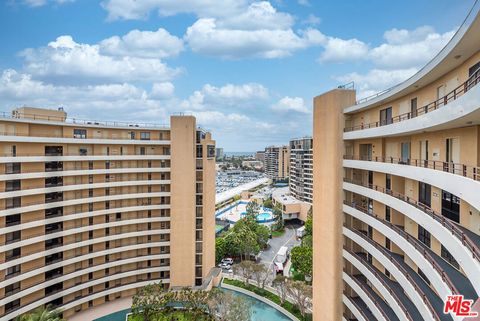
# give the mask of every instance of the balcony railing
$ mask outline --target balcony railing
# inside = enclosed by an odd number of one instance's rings
[[[452,234],[458,238],[465,247],[467,247],[472,254],[472,257],[478,261],[480,261],[480,251],[476,244],[472,241],[468,235],[464,233],[462,229],[453,221],[447,218],[434,210],[428,206],[414,199],[409,197],[385,188],[376,185],[370,184],[365,184],[361,182],[352,180],[344,177],[344,182],[345,182],[365,187],[380,192],[384,193],[403,201],[413,206],[422,211],[440,223],[444,227],[449,230]]]
[[[351,278],[364,292],[375,305],[380,312],[384,318],[386,320],[390,320],[390,319],[387,314],[383,309],[381,305],[377,300],[372,294],[369,289],[366,288],[367,286],[358,280],[355,276],[351,275],[346,272],[344,273],[347,273]]]
[[[480,167],[468,165],[449,162],[430,160],[423,160],[406,158],[388,157],[377,157],[344,155],[344,160],[354,160],[369,161],[413,166],[431,169],[446,172],[465,177],[478,181],[480,181]]]
[[[413,320],[408,310],[404,305],[402,301],[392,289],[389,284],[387,284],[383,278],[373,267],[368,264],[365,264],[360,256],[353,252],[347,249],[345,249],[347,252],[363,264],[379,281],[382,284],[392,297],[394,297],[405,315],[407,319],[413,321]]]
[[[418,252],[422,254],[426,261],[430,263],[432,266],[442,278],[442,281],[446,283],[450,290],[454,294],[460,293],[449,277],[440,265],[438,265],[436,261],[420,242],[420,241],[396,225],[388,221],[384,220],[380,218],[375,214],[363,207],[355,204],[348,204],[348,202],[344,202],[345,204],[350,206],[374,218],[381,223],[385,225],[400,235],[412,245]]]
[[[444,106],[460,97],[471,89],[480,82],[480,68],[462,84],[446,95],[424,106],[418,108],[412,112],[405,113],[394,117],[385,122],[379,121],[374,122],[367,124],[363,124],[345,128],[343,132],[348,132],[358,130],[373,128],[400,122],[411,119],[416,117],[436,110],[443,106]]]
[[[358,305],[353,298],[347,296],[347,298],[349,298],[351,302],[357,309],[360,313],[364,319],[364,320],[368,320],[368,318],[363,310],[363,308]],[[351,319],[344,315],[345,320],[349,320]]]
[[[399,270],[410,283],[416,291],[422,298],[423,303],[427,306],[433,317],[435,321],[441,320],[438,314],[431,303],[426,295],[420,287],[416,283],[412,278],[409,273],[405,270],[385,248],[376,242],[369,238],[364,234],[356,230],[350,229],[351,231],[355,233],[361,237],[373,246],[385,256],[389,259],[392,264]],[[364,213],[371,215],[367,212]],[[380,220],[377,216],[376,219]],[[448,276],[445,277],[448,278]]]

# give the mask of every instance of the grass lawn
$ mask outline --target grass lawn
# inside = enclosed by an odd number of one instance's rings
[[[279,237],[285,234],[285,229],[284,229],[280,231],[272,231],[272,237]]]
[[[312,321],[311,315],[307,315],[306,318],[303,317],[297,307],[291,303],[287,301],[282,304],[280,302],[280,297],[273,293],[269,291],[255,286],[251,284],[247,284],[241,281],[224,278],[223,281],[224,283],[239,287],[245,289],[263,297],[273,302],[282,307],[294,315],[300,320],[305,321]]]
[[[176,311],[171,311],[158,314],[152,317],[149,321],[211,321],[214,319],[211,317],[206,315],[200,316],[196,315],[195,317],[192,313],[183,311],[175,310]],[[143,316],[141,315],[135,315],[137,316],[130,315],[127,321],[144,321]]]

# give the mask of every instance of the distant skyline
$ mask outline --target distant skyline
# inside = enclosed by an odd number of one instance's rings
[[[147,0],[5,0],[0,5],[0,111],[7,111],[22,105],[51,108],[64,107],[70,117],[92,119],[165,123],[171,113],[186,112],[195,115],[200,126],[212,131],[218,146],[229,152],[264,150],[264,146],[286,144],[292,138],[312,135],[312,97],[353,80],[361,98],[385,89],[413,75],[446,44],[466,16],[475,0],[373,1],[342,1],[284,0],[260,1],[238,0]]]

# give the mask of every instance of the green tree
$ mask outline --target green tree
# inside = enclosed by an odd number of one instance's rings
[[[246,214],[245,218],[252,220],[256,222],[256,217],[258,214],[260,210],[260,207],[258,203],[253,201],[251,201],[247,204],[246,209]]]
[[[253,279],[257,282],[257,286],[262,287],[260,288],[264,289],[269,276],[270,274],[271,276],[271,270],[267,268],[264,264],[254,264],[253,269]]]
[[[263,206],[267,208],[273,208],[272,198],[268,198],[263,201]]]
[[[225,237],[217,237],[215,241],[215,247],[216,253],[215,251],[217,265],[227,254],[227,243],[225,239]]]
[[[248,261],[243,261],[238,264],[235,264],[233,267],[235,274],[243,276],[246,280],[246,283],[249,284],[249,282],[252,278],[255,272],[256,266],[255,262],[250,261],[246,260]]]
[[[164,291],[164,287],[162,283],[153,283],[145,286],[139,289],[132,299],[132,313],[135,315],[140,315],[143,317],[143,321],[150,321],[155,315],[165,308],[166,304],[170,301],[170,296]]]
[[[283,214],[281,206],[278,202],[273,208],[273,217],[275,222],[274,225],[273,224],[275,230],[279,231],[283,230],[284,227]]]
[[[287,280],[287,292],[290,297],[294,300],[295,304],[299,310],[303,317],[305,317],[308,309],[311,305],[312,295],[312,287],[301,281]]]
[[[46,307],[40,307],[29,313],[21,315],[21,316],[17,318],[17,321],[66,321],[61,317],[61,313],[59,310],[53,309],[52,309],[48,306]]]
[[[305,235],[309,235],[312,236],[313,232],[313,218],[312,213],[313,215],[313,207],[310,207],[310,208],[307,214],[307,219],[305,223]]]
[[[285,303],[287,295],[287,281],[288,279],[283,275],[277,275],[272,284],[275,289],[276,289],[282,305]]]
[[[219,289],[212,289],[210,292],[208,303],[210,314],[214,316],[216,321],[250,321],[252,314],[252,303],[241,296],[235,295],[229,292],[225,292]]]
[[[313,255],[313,249],[310,247],[301,246],[297,246],[292,249],[291,253],[291,257],[292,267],[297,271],[305,275],[310,276],[312,275]]]

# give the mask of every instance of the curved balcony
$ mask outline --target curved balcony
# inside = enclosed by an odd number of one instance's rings
[[[22,269],[20,274],[7,278],[0,283],[1,288],[13,283],[21,281],[57,268],[63,267],[98,257],[131,251],[152,248],[164,246],[168,246],[170,242],[164,242],[156,242],[140,243],[132,245],[123,246],[81,255],[70,258],[67,258],[55,263],[50,264],[42,267],[32,267],[28,270]],[[163,258],[170,258],[170,253],[163,253]],[[116,261],[111,263],[115,264]]]
[[[50,233],[48,234],[42,233],[35,235],[36,234],[29,235],[29,237],[16,242],[6,244],[0,247],[0,253],[5,252],[11,250],[15,248],[28,246],[34,244],[43,242],[47,240],[56,238],[61,237],[65,237],[75,235],[81,233],[103,229],[108,228],[112,228],[125,226],[130,225],[144,224],[162,222],[169,221],[169,218],[161,217],[151,217],[149,218],[137,218],[128,220],[112,221],[112,222],[96,224],[84,226],[77,228],[65,229],[58,232]],[[167,233],[169,232],[169,229],[163,229],[162,232]]]
[[[420,225],[435,237],[452,255],[462,268],[478,294],[480,294],[480,278],[477,277],[480,275],[480,252],[474,241],[461,229],[453,222],[430,209],[406,196],[372,185],[367,185],[363,186],[355,183],[351,183],[346,180],[343,184],[343,189],[372,199],[384,204],[396,210]]]
[[[148,268],[140,269],[112,275],[102,278],[82,283],[79,285],[77,285],[42,298],[26,305],[19,307],[18,309],[3,315],[0,319],[0,321],[5,321],[13,319],[18,316],[22,314],[32,310],[42,305],[47,304],[53,300],[57,299],[74,292],[82,290],[95,285],[128,277],[133,276],[141,275],[142,274],[159,272],[161,270],[157,267],[152,268]],[[153,281],[145,281],[143,282],[136,282],[132,284],[147,284]],[[73,307],[80,304],[79,301],[81,300],[74,300],[75,304],[71,306]],[[114,289],[108,289],[113,290],[111,294],[122,290]],[[68,304],[65,304],[60,308],[67,309]],[[165,271],[168,271],[169,267],[165,267]],[[106,295],[104,292],[102,296]],[[135,286],[135,288],[139,286]],[[92,297],[91,295],[88,297]]]
[[[435,253],[423,243],[403,230],[404,229],[390,222],[380,218],[375,214],[365,208],[351,204],[352,208],[365,214],[368,215],[392,230],[412,244],[418,252],[422,253],[424,257],[442,277],[442,279],[448,286],[453,293],[463,294],[465,298],[474,300],[478,297],[472,284],[462,273],[441,257]],[[346,204],[345,203],[344,208],[350,205]]]
[[[17,174],[6,174],[0,175],[0,181],[12,180],[21,179],[21,180],[26,179],[47,178],[52,177],[67,177],[78,176],[111,174],[119,174],[142,173],[165,173],[171,171],[170,167],[150,167],[152,168],[144,167],[132,167],[120,168],[116,168],[104,169],[93,169],[91,170],[83,169],[56,171],[44,172],[46,171],[23,171]]]
[[[38,204],[38,202],[31,203],[27,204],[23,204],[24,206],[10,209],[0,210],[0,217],[8,215],[17,214],[53,208],[91,203],[107,201],[124,200],[128,199],[147,198],[154,198],[165,197],[170,196],[170,192],[153,192],[149,193],[134,193],[105,196],[94,197],[77,199],[65,200],[55,202]],[[144,205],[150,205],[149,203]]]
[[[398,319],[391,309],[375,292],[371,290],[369,286],[364,282],[360,281],[358,277],[352,276],[343,271],[343,279],[363,301],[378,321],[398,321]]]
[[[352,298],[348,297],[344,294],[343,293],[342,300],[343,302],[347,308],[348,308],[358,321],[377,321],[371,312],[360,298],[359,297],[357,301],[356,299],[358,298]],[[344,317],[345,321],[346,320],[348,319]],[[361,301],[361,303],[358,302]]]
[[[377,137],[385,137],[401,135],[408,135],[420,132],[442,130],[474,124],[478,124],[478,120],[480,116],[480,86],[476,86],[480,81],[480,71],[477,71],[465,82],[443,97],[424,106],[418,108],[415,111],[399,115],[384,122],[380,121],[351,127],[345,127],[343,136],[343,140],[361,139]]]
[[[12,163],[19,162],[23,163],[42,162],[58,162],[81,161],[108,161],[106,160],[115,161],[143,160],[170,160],[172,156],[168,155],[80,155],[76,154],[59,156],[41,156],[37,154],[30,155],[29,154],[15,156],[9,155],[0,156],[0,163]]]
[[[146,231],[141,231],[112,235],[104,237],[93,238],[93,239],[64,245],[60,246],[47,250],[26,255],[16,259],[11,260],[7,262],[0,264],[0,270],[6,269],[15,265],[22,264],[37,259],[44,258],[45,256],[81,247],[109,241],[152,235],[158,235],[158,230],[150,230]],[[169,240],[165,245],[170,245]],[[167,234],[171,230],[165,230]]]
[[[416,308],[406,296],[398,291],[394,291],[390,280],[389,280],[372,266],[367,264],[356,254],[349,250],[343,249],[343,257],[349,262],[368,279],[371,284],[377,289],[382,296],[389,304],[393,311],[400,320],[418,321],[423,319]]]
[[[419,275],[414,271],[405,269],[405,267],[394,259],[393,253],[389,251],[359,231],[353,230],[343,227],[343,235],[350,239],[360,246],[374,257],[386,268],[387,268],[398,283],[396,290],[400,292],[399,290],[404,291],[412,301],[418,311],[422,316],[424,320],[447,321],[452,321],[451,317],[442,313],[443,309],[443,301],[437,295],[420,277],[414,278],[412,274]],[[402,263],[405,264],[402,257]]]
[[[171,184],[171,180],[115,180],[117,181],[104,182],[100,183],[82,184],[61,185],[61,186],[38,188],[30,188],[13,191],[5,192],[0,192],[0,199],[2,199],[20,196],[28,196],[41,194],[45,194],[55,192],[63,192],[85,190],[91,189],[120,187],[143,186],[166,185]]]
[[[43,226],[49,224],[69,221],[78,219],[98,216],[112,214],[116,213],[120,211],[123,213],[130,212],[143,211],[154,210],[169,209],[171,205],[146,205],[142,206],[120,207],[107,209],[69,214],[65,214],[61,216],[45,219],[41,219],[33,221],[23,223],[11,226],[0,228],[0,234],[1,234]],[[166,222],[170,220],[170,216],[162,216]]]
[[[480,210],[480,199],[477,192],[480,188],[480,167],[436,161],[430,161],[409,159],[405,160],[392,158],[386,158],[376,157],[366,160],[351,156],[345,156],[343,163],[343,167],[386,173],[426,183],[456,195],[467,202],[474,207]]]
[[[9,296],[3,296],[0,300],[0,304],[3,305],[19,298],[25,297],[33,293],[44,289],[49,286],[62,282],[68,281],[80,276],[109,268],[140,262],[145,262],[149,260],[158,260],[165,258],[166,254],[158,254],[156,255],[148,255],[132,257],[132,258],[118,260],[102,264],[65,274],[47,281],[43,281],[32,284],[18,292]],[[169,265],[164,265],[162,266],[154,266],[161,271],[169,271]]]

